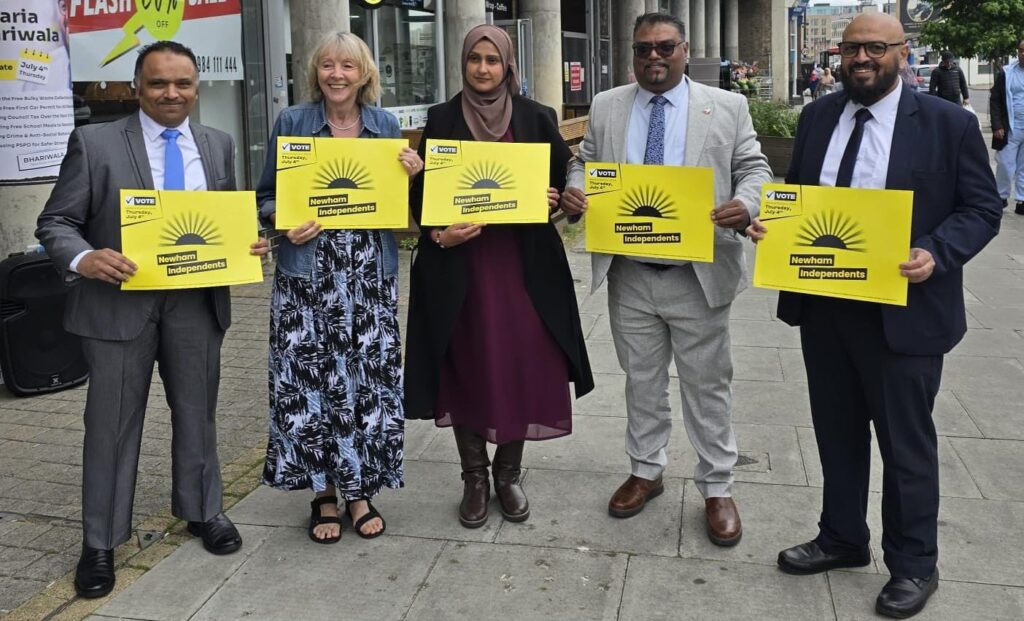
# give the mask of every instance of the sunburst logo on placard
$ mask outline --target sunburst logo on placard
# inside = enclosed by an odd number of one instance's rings
[[[797,235],[798,245],[822,248],[842,249],[857,252],[865,252],[865,238],[862,230],[850,217],[834,211],[824,211],[811,216],[801,227]]]
[[[465,190],[478,189],[515,189],[513,175],[509,170],[500,164],[493,162],[479,162],[469,166],[459,179],[459,189]]]
[[[160,236],[161,246],[219,245],[223,242],[220,233],[210,219],[198,213],[190,212],[176,216],[166,224]]]
[[[315,179],[318,188],[325,189],[372,189],[372,179],[367,169],[362,165],[352,160],[346,159],[328,161],[317,173]]]
[[[620,215],[632,217],[673,218],[677,210],[674,207],[674,203],[664,191],[654,186],[641,186],[629,190],[625,195],[619,211]]]

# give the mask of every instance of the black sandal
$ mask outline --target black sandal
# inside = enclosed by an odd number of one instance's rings
[[[308,529],[308,535],[310,539],[319,544],[334,544],[341,540],[341,532],[335,537],[320,538],[316,536],[314,530],[317,526],[325,524],[337,524],[341,526],[342,522],[339,516],[322,516],[320,509],[323,504],[332,504],[337,505],[338,500],[336,496],[335,495],[317,497],[310,503],[312,512]]]
[[[366,501],[368,509],[368,512],[357,520],[352,520],[356,534],[363,539],[373,539],[383,534],[386,529],[386,523],[381,514],[377,511],[368,498],[362,499]],[[361,527],[374,518],[381,519],[382,529],[375,533],[367,534],[362,531]],[[349,502],[357,502],[355,501],[346,501],[346,508],[351,519],[352,514],[349,508]]]

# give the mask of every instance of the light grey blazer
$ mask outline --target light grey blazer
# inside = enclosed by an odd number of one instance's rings
[[[37,222],[36,235],[67,283],[73,285],[67,304],[64,325],[69,332],[85,337],[109,340],[129,340],[139,336],[160,293],[148,291],[121,291],[119,287],[97,280],[83,278],[69,269],[71,261],[84,250],[108,248],[121,252],[119,194],[121,189],[153,189],[154,185],[138,113],[114,122],[80,127],[72,132],[57,182]],[[190,127],[197,144],[209,190],[236,190],[233,144],[229,134],[191,122]],[[230,324],[230,296],[227,286],[208,289],[220,328],[226,330]]]
[[[716,206],[735,198],[741,200],[753,217],[758,214],[761,186],[774,178],[756,138],[745,97],[702,85],[686,78],[689,85],[688,121],[684,165],[713,168]],[[584,189],[584,163],[589,162],[625,162],[628,120],[639,87],[634,83],[599,93],[591,104],[588,128],[576,158],[570,164],[567,185]],[[730,303],[746,286],[748,278],[744,255],[744,240],[736,231],[715,227],[714,263],[692,263],[694,270],[710,306],[717,307]],[[613,255],[592,253],[592,289],[596,290],[605,280]]]

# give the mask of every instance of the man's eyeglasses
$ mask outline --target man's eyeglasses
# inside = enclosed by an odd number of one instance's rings
[[[663,58],[667,58],[673,55],[676,48],[684,43],[682,42],[675,43],[669,42],[660,42],[656,44],[648,43],[633,43],[632,48],[637,58],[645,58],[649,57],[652,50],[656,50],[658,55]]]
[[[863,47],[868,57],[875,59],[883,58],[890,47],[904,46],[906,44],[902,41],[897,43],[887,43],[882,41],[860,42],[850,42],[844,41],[839,44],[838,48],[841,56],[845,58],[851,58],[857,56],[861,47]]]

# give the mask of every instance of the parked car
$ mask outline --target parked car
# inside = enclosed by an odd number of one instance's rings
[[[911,68],[916,76],[919,89],[922,92],[927,92],[930,85],[930,78],[932,71],[939,65],[935,64],[925,64],[921,65],[912,65]]]

